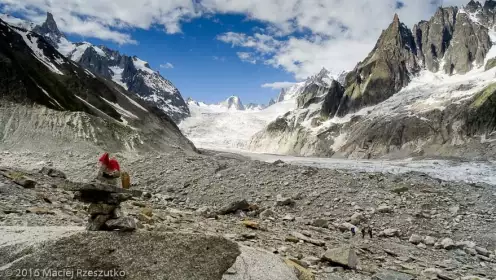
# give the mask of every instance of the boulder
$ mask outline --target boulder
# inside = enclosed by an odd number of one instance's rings
[[[292,198],[288,197],[284,197],[280,194],[279,193],[276,197],[276,206],[290,206],[294,204],[294,200]]]
[[[485,248],[476,246],[475,249],[478,254],[483,256],[488,257],[490,256],[490,252],[486,249]]]
[[[404,273],[392,270],[383,270],[373,275],[372,280],[411,280],[415,279],[415,277],[409,274]]]
[[[430,236],[426,236],[424,239],[424,243],[425,245],[434,246],[435,242],[436,244],[436,240],[435,238]]]
[[[379,236],[384,237],[396,237],[400,235],[400,233],[399,229],[389,228],[391,229],[386,229],[379,233]]]
[[[416,234],[412,234],[410,238],[409,237],[409,242],[413,244],[417,244],[416,245],[422,242],[422,237]]]
[[[237,258],[233,266],[229,269],[229,273],[224,274],[221,280],[264,280],[268,279],[273,280],[299,280],[291,267],[287,266],[281,258],[267,251],[243,246],[239,247],[241,253]],[[205,280],[210,279],[209,277],[204,277]]]
[[[109,230],[130,231],[134,231],[137,227],[135,220],[131,217],[120,217],[122,218],[107,220],[105,224],[105,225],[108,229]]]
[[[104,230],[105,228],[105,223],[112,217],[109,215],[96,215],[90,219],[86,229],[90,231],[95,231]]]
[[[116,205],[112,205],[101,203],[93,203],[89,205],[88,209],[88,213],[93,216],[101,214],[102,215],[108,215],[112,213],[116,208]]]
[[[450,238],[445,238],[441,241],[440,245],[441,243],[442,248],[447,249],[445,250],[449,250],[455,248],[455,244],[453,240]]]
[[[324,219],[318,218],[320,219],[314,219],[311,224],[316,227],[327,228],[329,223],[329,221]]]
[[[333,264],[339,265],[344,267],[347,268],[355,269],[357,265],[358,261],[358,260],[357,256],[353,248],[344,246],[346,247],[335,248],[326,251],[322,257],[322,259],[327,261]]]
[[[7,237],[11,246],[0,247],[0,273],[7,267],[12,270],[21,269],[28,267],[53,268],[63,268],[69,271],[83,270],[116,271],[127,280],[158,279],[191,280],[222,279],[222,275],[234,264],[240,252],[237,244],[221,237],[200,234],[144,232],[125,233],[121,232],[87,232],[79,230],[71,230],[40,227],[25,228],[23,233],[18,226],[14,230],[0,227],[0,234]],[[254,259],[263,264],[266,260],[257,255]],[[52,277],[39,277],[38,279],[55,279]],[[74,279],[85,279],[80,277]],[[289,277],[285,279],[295,279]]]
[[[40,171],[40,173],[50,177],[60,178],[65,179],[67,178],[65,173],[59,170],[49,167],[43,167]]]
[[[353,228],[355,228],[355,231],[358,232],[358,230],[356,226],[350,223],[345,222],[340,224],[339,223],[338,229],[339,227],[339,230],[343,232],[348,231],[349,231]]]
[[[13,179],[13,181],[17,184],[25,188],[30,189],[35,188],[37,184],[38,183],[34,180],[26,176],[20,176]]]
[[[361,213],[354,213],[351,217],[351,223],[355,225],[359,225],[364,218],[364,215]]]
[[[217,213],[220,215],[224,215],[234,213],[239,210],[245,211],[249,210],[250,206],[250,204],[244,199],[240,200],[237,200],[230,203],[224,206],[220,209],[219,209]]]

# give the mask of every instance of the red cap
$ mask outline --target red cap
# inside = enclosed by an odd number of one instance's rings
[[[100,157],[99,162],[104,165],[107,166],[109,165],[109,154],[107,153],[105,153]]]
[[[114,158],[113,158],[109,160],[109,164],[107,166],[111,171],[118,170],[116,171],[120,171],[120,167],[118,161]]]

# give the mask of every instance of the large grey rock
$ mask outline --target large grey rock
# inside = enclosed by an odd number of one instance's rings
[[[88,213],[91,215],[99,215],[97,214],[107,215],[111,214],[116,208],[117,207],[116,205],[112,205],[101,203],[93,203],[89,205],[88,209]]]
[[[37,184],[37,182],[33,179],[29,177],[25,176],[20,176],[13,179],[13,181],[17,184],[27,189],[35,188],[35,187]]]
[[[250,204],[244,199],[240,199],[242,200],[236,200],[228,204],[227,204],[218,210],[217,213],[220,215],[224,215],[233,213],[239,210],[248,210],[250,206]]]
[[[326,251],[322,257],[322,259],[330,262],[330,263],[354,269],[357,265],[358,263],[358,259],[354,249],[350,247],[344,246],[345,247],[336,248]]]
[[[235,263],[222,278],[222,280],[296,280],[298,279],[292,269],[283,262],[280,257],[264,250],[252,248],[244,246],[240,246],[241,253],[237,258]]]
[[[115,219],[107,220],[105,224],[108,230],[131,231],[134,231],[137,227],[135,220],[131,217],[122,217]]]
[[[98,270],[121,271],[125,273],[126,279],[137,280],[149,279],[200,280],[221,279],[223,274],[235,263],[236,258],[240,253],[238,246],[233,242],[220,237],[196,234],[176,233],[136,232],[132,233],[102,232],[61,231],[54,234],[53,229],[37,228],[28,228],[23,232],[19,233],[5,228],[0,228],[2,235],[8,234],[9,242],[0,247],[0,273],[7,268],[12,270],[30,267],[75,270]],[[40,277],[36,279],[54,279],[51,277]],[[80,276],[72,279],[85,279]]]

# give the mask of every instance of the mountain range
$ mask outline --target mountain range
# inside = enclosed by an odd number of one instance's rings
[[[104,46],[96,46],[86,42],[75,43],[68,41],[65,35],[58,29],[57,24],[51,13],[47,13],[46,21],[41,25],[37,25],[12,17],[5,15],[1,17],[12,25],[20,27],[41,35],[50,44],[62,54],[91,72],[114,82],[121,86],[126,90],[135,93],[144,100],[152,102],[159,108],[172,118],[176,123],[190,115],[189,110],[178,89],[168,80],[162,77],[159,72],[152,70],[147,62],[135,56],[129,56],[121,54],[117,51],[108,48]]]
[[[214,104],[207,104],[203,102],[193,100],[192,98],[188,98],[187,101],[188,106],[191,107],[191,106],[209,108],[213,110],[217,110],[223,111],[221,110],[236,111],[259,111],[264,109],[268,106],[262,104],[250,103],[244,105],[239,97],[234,95],[229,97],[225,100],[221,102]]]
[[[42,27],[35,27],[31,30],[11,25],[0,19],[0,146],[10,149],[39,149],[47,152],[54,149],[60,152],[73,149],[76,144],[81,150],[96,151],[103,149],[109,151],[170,150],[176,148],[195,150],[194,145],[184,137],[172,119],[155,103],[142,98],[109,80],[88,70],[59,52],[51,39],[60,38],[59,34],[45,33],[44,37],[33,31],[42,32],[55,27],[49,19]]]
[[[252,137],[249,147],[252,151],[262,152],[333,157],[362,158],[426,156],[448,156],[478,158],[490,158],[495,156],[496,128],[495,94],[496,90],[495,78],[496,54],[495,10],[496,1],[490,0],[482,4],[472,0],[464,7],[441,7],[429,21],[421,21],[410,29],[395,15],[391,24],[381,34],[374,48],[364,60],[358,63],[353,70],[334,81],[325,70],[303,82],[282,91],[278,99],[283,100],[290,92],[297,100],[295,109],[278,118],[261,131]]]

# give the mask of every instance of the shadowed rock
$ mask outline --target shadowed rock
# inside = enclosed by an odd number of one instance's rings
[[[233,242],[220,237],[193,234],[173,233],[168,234],[147,232],[129,233],[107,232],[76,232],[68,236],[66,232],[60,237],[50,233],[42,241],[40,231],[44,228],[37,228],[39,238],[20,242],[12,246],[0,247],[0,273],[5,266],[13,271],[29,267],[37,267],[56,270],[63,268],[67,271],[74,271],[74,279],[87,279],[80,275],[76,275],[77,271],[116,271],[122,275],[126,275],[121,279],[136,280],[172,279],[177,280],[210,280],[221,279],[223,274],[235,263],[236,258],[240,253],[238,246]],[[52,279],[54,278],[41,275],[38,279]],[[14,239],[21,236],[18,232],[12,235]]]

